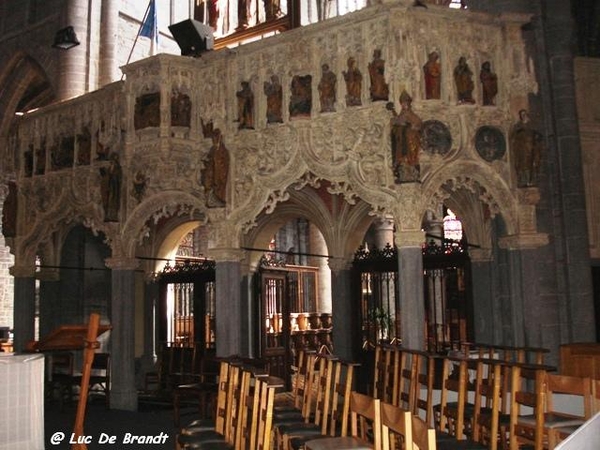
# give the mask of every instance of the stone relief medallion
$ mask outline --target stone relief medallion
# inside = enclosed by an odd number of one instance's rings
[[[445,156],[450,151],[452,144],[452,137],[449,129],[443,122],[436,120],[426,120],[422,126],[422,146],[423,150],[430,154],[438,154]]]
[[[506,143],[504,135],[500,129],[490,126],[482,126],[477,130],[475,138],[475,147],[478,153],[485,161],[490,162],[501,159],[504,155],[506,151]]]

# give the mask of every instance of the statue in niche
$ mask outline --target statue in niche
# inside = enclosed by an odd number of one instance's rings
[[[282,101],[283,103],[282,88],[278,75],[271,75],[270,82],[264,82],[264,92],[267,98],[267,123],[283,123],[282,110]]]
[[[472,94],[474,87],[474,83],[472,79],[473,74],[464,57],[460,57],[457,65],[454,70],[454,79],[457,91],[458,100],[459,104],[471,104],[475,103]]]
[[[208,24],[213,30],[217,31],[217,24],[219,16],[218,0],[208,0],[207,6],[208,18]]]
[[[205,192],[205,198],[206,206],[210,208],[217,207],[222,207],[226,205],[226,195],[229,170],[229,153],[223,142],[223,137],[219,128],[214,128],[211,120],[206,124],[201,120],[204,138],[212,138],[212,144],[204,160],[204,167],[201,172],[201,182]]]
[[[312,104],[312,75],[299,76],[297,75],[292,78],[291,87],[291,92],[289,108],[290,117],[309,117],[311,112]]]
[[[346,88],[347,92],[346,97],[346,104],[348,107],[353,106],[358,106],[362,105],[361,97],[362,89],[362,75],[357,66],[355,58],[349,56],[347,63],[348,70],[343,72],[344,79],[346,83]]]
[[[246,29],[248,26],[248,19],[250,15],[249,9],[251,6],[250,0],[237,0],[238,10],[238,24],[235,31],[240,31]]]
[[[419,152],[421,148],[421,136],[422,120],[412,111],[412,99],[406,91],[403,91],[400,97],[401,110],[399,114],[394,110],[394,106],[391,101],[386,105],[388,110],[392,111],[393,116],[390,122],[391,128],[392,150],[392,161],[395,178],[396,183],[417,182],[420,176],[419,156]]]
[[[238,117],[237,121],[239,122],[238,129],[254,129],[254,95],[250,86],[250,83],[246,81],[241,81],[241,90],[236,93],[238,104]]]
[[[100,125],[100,129],[96,131],[96,153],[98,161],[104,161],[108,160],[108,158],[110,151],[108,147],[101,143],[100,136],[100,132],[104,133],[105,129],[105,124],[103,120]]]
[[[109,159],[109,163],[108,167],[103,167],[99,169],[101,180],[101,193],[102,203],[105,215],[104,220],[106,222],[118,222],[119,220],[120,203],[121,195],[122,173],[118,154],[112,153]]]
[[[389,97],[389,87],[385,80],[385,61],[381,57],[381,49],[375,49],[373,53],[373,58],[368,66],[371,84],[370,89],[371,101],[387,101]]]
[[[266,21],[276,20],[280,15],[281,12],[280,7],[280,0],[263,0],[263,5],[264,3]]]
[[[133,185],[133,195],[139,204],[141,202],[144,196],[146,191],[148,178],[146,177],[145,173],[139,170],[134,174]]]
[[[176,91],[172,93],[171,100],[171,125],[173,126],[190,127],[191,119],[191,101],[188,95]]]
[[[439,54],[434,51],[429,53],[427,62],[423,67],[425,83],[425,99],[441,99],[441,66],[439,60]]]
[[[2,217],[2,232],[5,238],[15,237],[17,234],[17,207],[18,203],[17,186],[13,180],[8,183],[8,192],[3,204]]]
[[[482,84],[483,102],[483,106],[491,106],[495,105],[495,97],[498,92],[498,86],[497,75],[491,71],[491,64],[489,61],[485,61],[481,67],[480,76],[480,80]]]
[[[321,108],[321,112],[335,112],[336,92],[337,78],[334,72],[331,71],[328,64],[322,64],[322,75],[318,86]]]
[[[510,138],[511,157],[516,174],[518,187],[528,187],[537,186],[539,172],[543,147],[543,136],[531,126],[528,111],[523,109],[519,113],[519,121],[512,128]]]
[[[92,143],[91,138],[91,134],[88,127],[84,127],[81,133],[77,135],[77,165],[89,165],[91,161],[91,145]]]
[[[73,166],[74,158],[74,142],[75,140],[73,136],[64,136],[56,140],[50,150],[51,170],[58,170],[71,167]]]

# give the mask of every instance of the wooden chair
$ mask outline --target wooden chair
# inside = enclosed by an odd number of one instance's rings
[[[413,415],[418,415],[424,417],[428,426],[433,426],[433,398],[435,371],[435,361],[433,356],[425,352],[420,353],[416,376],[415,395]]]
[[[412,441],[414,450],[436,450],[436,434],[435,429],[431,427],[419,417],[414,414],[411,419],[412,425]],[[412,447],[408,447],[409,450]]]
[[[417,374],[420,363],[420,354],[418,351],[407,349],[403,349],[399,369],[399,377],[397,393],[397,399],[393,399],[392,404],[399,406],[404,409],[411,411],[415,411],[416,391],[416,386]]]
[[[382,444],[382,450],[392,450],[397,449],[412,450],[413,439],[412,426],[412,416],[411,412],[390,404],[382,402],[381,407]]]
[[[591,380],[587,378],[546,373],[546,403],[544,415],[544,436],[548,443],[548,449],[552,450],[560,441],[564,439],[587,421],[592,415],[592,397]],[[578,415],[570,414],[559,411],[555,408],[554,397],[557,394],[561,394],[579,397],[583,407],[583,415]],[[525,422],[526,418],[521,418],[521,422]]]
[[[510,450],[517,450],[524,445],[531,446],[536,450],[542,450],[544,446],[544,408],[546,395],[545,384],[547,366],[536,366],[521,364],[513,364],[511,372],[511,403],[509,437]],[[522,407],[532,408],[532,414],[523,415]]]
[[[491,450],[497,450],[500,439],[500,413],[501,401],[500,394],[503,381],[502,376],[504,365],[502,361],[486,359],[481,359],[477,361],[478,366],[476,383],[475,400],[475,408],[472,427],[473,434],[472,437],[473,441],[486,445]]]
[[[382,448],[381,433],[381,403],[378,399],[353,391],[351,394],[350,404],[351,418],[351,436],[325,438],[307,441],[305,445],[305,450],[325,450],[362,449],[378,449]]]
[[[465,358],[451,357],[443,357],[441,399],[439,404],[433,407],[437,440],[445,438],[453,438],[459,440],[465,439],[465,406],[467,398],[467,378],[468,360]]]

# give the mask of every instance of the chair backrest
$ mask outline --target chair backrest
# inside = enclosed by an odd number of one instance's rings
[[[465,358],[453,357],[443,357],[442,383],[440,411],[439,423],[437,425],[441,431],[446,432],[460,440],[465,438],[464,430],[465,422],[464,415],[467,396],[467,386],[468,380],[467,373],[469,360]],[[451,397],[456,397],[456,401],[451,401]]]
[[[256,450],[270,450],[272,439],[273,408],[276,389],[280,388],[284,386],[283,380],[272,377],[259,377],[257,380],[257,388],[260,394],[260,400],[258,414],[259,422],[257,432],[257,441]]]
[[[334,361],[334,368],[331,406],[328,435],[335,436],[338,432],[339,426],[339,436],[346,436],[348,431],[348,423],[350,407],[350,401],[354,378],[355,369],[358,365],[357,363],[341,361]]]
[[[418,368],[420,364],[420,352],[415,350],[403,349],[399,370],[398,393],[398,401],[391,403],[407,410],[413,411],[415,410],[416,388],[416,383]]]
[[[420,352],[416,376],[415,396],[414,407],[412,413],[415,415],[424,415],[425,421],[429,426],[433,426],[433,398],[435,367],[435,361],[433,356],[424,352]]]
[[[562,394],[580,397],[583,404],[583,419],[588,420],[592,415],[592,387],[590,378],[547,373],[546,376],[546,387],[547,391],[546,398],[546,412],[553,412],[556,410],[554,406],[554,394]]]
[[[300,350],[298,356],[298,364],[296,368],[292,390],[292,396],[295,408],[300,410],[303,404],[304,394],[308,384],[308,378],[312,373],[311,367],[314,367],[314,358],[310,358],[309,355],[313,355],[317,352],[309,350]]]
[[[230,378],[230,363],[226,360],[222,360],[220,363],[217,391],[217,395],[215,419],[215,430],[220,434],[224,435],[226,415],[228,408],[228,397]]]
[[[472,428],[472,437],[474,441],[487,445],[490,450],[496,450],[498,445],[499,427],[499,418],[501,403],[500,393],[503,381],[502,376],[505,363],[499,360],[481,359],[477,361],[477,371],[475,385],[475,389],[474,414]]]
[[[417,450],[436,450],[436,436],[435,429],[432,428],[419,417],[413,414],[412,419],[412,440],[413,444],[412,449]],[[407,449],[412,448],[407,445]]]
[[[314,414],[314,423],[321,426],[322,433],[326,435],[331,405],[330,406],[332,391],[332,383],[334,368],[334,362],[338,359],[331,355],[325,355],[321,354],[321,363],[319,366],[319,372],[317,382],[316,398],[315,400],[316,406]],[[310,417],[306,417],[306,422],[310,421]]]
[[[351,394],[350,408],[351,424],[351,435],[364,441],[372,441],[375,449],[381,448],[381,400],[353,391]]]
[[[592,388],[592,410],[594,414],[600,412],[600,379],[593,379],[595,380],[591,380]]]
[[[382,446],[383,450],[387,450],[399,448],[403,448],[408,450],[412,449],[413,436],[412,435],[412,416],[411,412],[394,405],[388,403],[382,402],[381,407]]]

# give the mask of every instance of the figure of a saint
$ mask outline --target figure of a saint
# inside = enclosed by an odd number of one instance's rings
[[[393,105],[390,101],[387,106],[394,114],[391,120],[392,156],[393,168],[396,179],[398,183],[407,182],[418,181],[419,177],[419,152],[421,148],[421,134],[422,120],[416,115],[412,109],[412,99],[406,91],[403,91],[400,97],[401,110],[398,115],[393,109]]]
[[[428,54],[428,60],[424,66],[423,65],[425,84],[425,99],[441,99],[441,68],[439,60],[439,54],[434,51]]]
[[[467,103],[471,104],[475,102],[472,96],[472,94],[474,87],[474,83],[472,79],[473,74],[464,57],[460,57],[457,65],[454,70],[454,79],[457,91],[458,102],[462,104]]]
[[[249,82],[245,81],[241,81],[241,90],[236,93],[238,101],[238,129],[254,129],[254,95],[251,89]]]
[[[389,87],[385,80],[385,61],[381,57],[381,49],[374,49],[373,58],[368,66],[371,84],[370,89],[371,101],[387,101],[389,96]]]
[[[529,114],[526,110],[519,111],[519,120],[513,127],[511,131],[510,142],[511,157],[516,174],[518,187],[527,187],[536,186],[539,173],[543,143],[543,136],[531,126]]]
[[[119,220],[120,201],[121,197],[122,171],[119,160],[119,155],[115,153],[112,153],[109,159],[109,166],[106,168],[101,168],[99,169],[101,177],[101,191],[102,203],[105,215],[103,220],[106,222],[118,222]]]
[[[321,106],[321,112],[335,112],[336,88],[337,81],[335,73],[331,71],[328,64],[322,64],[322,76],[318,86]]]
[[[483,106],[491,106],[495,105],[495,97],[498,92],[498,86],[497,75],[491,71],[491,65],[489,61],[485,61],[481,67],[480,76],[480,80],[482,84],[483,102]]]
[[[264,82],[264,92],[267,98],[267,110],[266,114],[267,118],[267,123],[283,123],[282,111],[283,91],[279,79],[277,75],[271,75],[270,82]]]
[[[205,199],[207,207],[221,207],[226,205],[226,194],[229,170],[229,153],[223,142],[223,137],[219,128],[213,128],[211,121],[207,126],[202,122],[205,137],[210,137],[212,140],[212,144],[204,160],[205,165],[201,173],[201,182],[205,192]]]
[[[362,105],[361,97],[362,89],[362,75],[357,66],[355,58],[349,56],[347,63],[348,70],[343,72],[344,80],[345,78],[347,92],[346,97],[346,106],[358,106]]]

